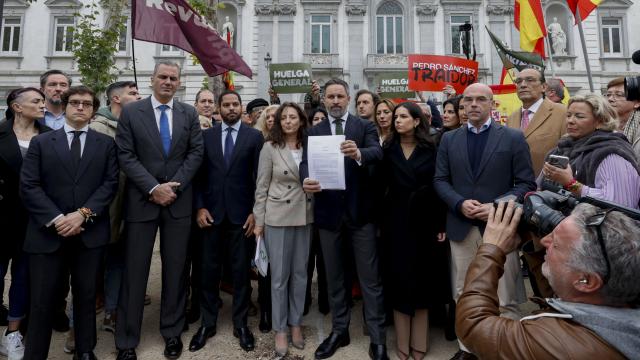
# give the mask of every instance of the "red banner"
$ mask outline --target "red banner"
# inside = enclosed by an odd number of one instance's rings
[[[215,76],[223,73],[228,70],[232,70],[251,78],[253,72],[237,52],[230,47],[225,40],[221,38],[215,29],[184,0],[133,0],[133,29],[132,34],[133,38],[146,41],[176,46],[196,56],[204,69],[209,76]]]
[[[434,55],[414,55],[408,55],[409,77],[409,89],[417,91],[440,91],[447,85],[451,85],[455,88],[456,92],[461,94],[468,85],[477,82],[478,76],[478,62],[455,57]]]

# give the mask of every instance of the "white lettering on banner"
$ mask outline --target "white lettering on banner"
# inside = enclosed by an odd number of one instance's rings
[[[273,77],[276,78],[289,78],[310,77],[308,70],[277,70],[273,72]]]
[[[277,87],[282,87],[303,86],[311,86],[312,84],[310,79],[298,79],[294,78],[292,79],[275,79],[271,81],[272,86]]]
[[[382,79],[381,82],[381,86],[387,86],[404,85],[408,85],[408,79]]]
[[[172,16],[176,17],[177,13],[177,19],[183,22],[188,22],[193,19],[194,24],[198,26],[203,28],[207,28],[217,33],[217,31],[205,20],[201,17],[195,15],[193,11],[180,5],[176,5],[171,2],[160,0],[145,0],[146,7],[153,8],[164,11],[168,13]]]

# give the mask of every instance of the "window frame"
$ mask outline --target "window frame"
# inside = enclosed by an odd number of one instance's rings
[[[76,24],[76,17],[71,15],[55,15],[53,25],[53,35],[52,54],[55,56],[71,56],[73,53],[73,39],[74,31]],[[63,33],[62,48],[63,50],[57,50],[58,41],[58,37],[59,19],[71,19],[73,23],[69,24],[64,24],[63,28],[65,29]],[[70,50],[64,50],[67,42],[69,33],[68,27],[71,27],[71,37]]]
[[[0,54],[3,56],[13,56],[20,55],[22,51],[22,42],[24,31],[23,16],[15,16],[10,15],[2,17],[2,22],[0,30]],[[6,23],[7,20],[18,20],[19,22],[16,27],[14,24],[10,24],[11,32],[9,40],[9,50],[4,51],[4,42]],[[18,43],[17,50],[10,50],[14,47],[15,33],[15,29],[18,28],[19,32],[17,41]]]
[[[183,50],[175,46],[166,44],[158,44],[159,46],[159,50],[160,56],[166,57],[169,56],[182,56],[183,54]],[[169,48],[165,50],[165,47]]]
[[[450,54],[455,55],[464,55],[463,46],[460,36],[460,32],[457,28],[461,25],[464,25],[467,21],[461,23],[459,22],[453,22],[453,17],[468,17],[469,19],[468,24],[474,24],[473,14],[469,13],[449,13],[449,24],[450,50]],[[475,33],[473,29],[470,31],[471,35],[471,44],[474,44],[475,37]],[[459,52],[454,51],[454,45],[457,41],[459,48]],[[457,39],[454,39],[454,34],[457,34]]]
[[[601,42],[600,50],[602,55],[605,57],[623,57],[625,51],[623,33],[623,18],[618,17],[607,16],[609,17],[602,17],[600,20],[600,28],[599,34]],[[618,43],[619,51],[616,52],[612,50],[615,47],[613,33],[614,28],[618,30]],[[617,21],[617,25],[604,25],[605,21],[609,21],[611,20]],[[605,51],[605,40],[609,41],[609,47],[610,51]],[[605,37],[605,29],[608,33],[609,36]]]
[[[406,33],[406,24],[403,7],[398,1],[388,0],[380,3],[374,16],[375,53],[380,55],[389,54],[402,54],[406,53],[406,47],[405,43]],[[386,3],[392,3],[400,8],[401,14],[380,14],[380,10]],[[391,33],[392,47],[393,51],[389,52],[389,30],[388,28],[390,19],[392,28]],[[380,51],[380,45],[379,30],[381,24],[383,28],[382,33],[382,51]],[[398,20],[400,23],[401,34],[398,34]],[[400,40],[400,44],[398,44],[398,40]],[[397,49],[399,45],[401,49]],[[382,24],[379,23],[381,19]]]
[[[309,15],[309,29],[310,27],[309,40],[310,48],[309,50],[311,54],[332,54],[332,47],[333,43],[332,38],[332,28],[333,18],[331,14],[314,13]],[[314,34],[314,27],[319,27],[319,39],[320,43],[318,49],[320,51],[314,51],[314,40],[313,42]],[[314,17],[328,17],[328,21],[314,21]],[[324,39],[323,32],[324,28],[328,28],[328,38]],[[329,44],[327,52],[323,52],[325,39]]]

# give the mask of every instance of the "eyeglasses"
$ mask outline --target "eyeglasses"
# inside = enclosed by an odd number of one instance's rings
[[[515,84],[518,85],[522,84],[524,82],[531,84],[539,81],[539,79],[532,77],[527,77],[525,78],[516,78],[514,81]]]
[[[611,266],[610,262],[602,234],[601,225],[605,221],[606,217],[611,210],[600,211],[586,219],[585,224],[586,226],[595,228],[597,232],[598,240],[602,253],[606,263],[606,272],[603,277],[603,284],[607,283],[609,279],[611,271]]]
[[[78,108],[81,104],[83,107],[84,108],[93,108],[93,102],[91,101],[84,101],[74,100],[70,100],[69,102],[68,100],[68,105],[73,106],[71,107]]]
[[[626,97],[625,93],[621,92],[607,92],[604,96],[608,99],[612,98],[615,99],[626,99]]]

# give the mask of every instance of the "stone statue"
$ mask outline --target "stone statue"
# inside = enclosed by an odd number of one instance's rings
[[[558,55],[562,56],[567,55],[566,48],[567,40],[566,35],[561,26],[558,22],[557,17],[554,17],[552,22],[547,28],[552,50],[553,55]]]
[[[235,31],[234,26],[232,22],[230,22],[229,16],[225,16],[225,22],[222,27],[221,36],[225,41],[228,41],[231,48],[234,48],[234,35]]]

